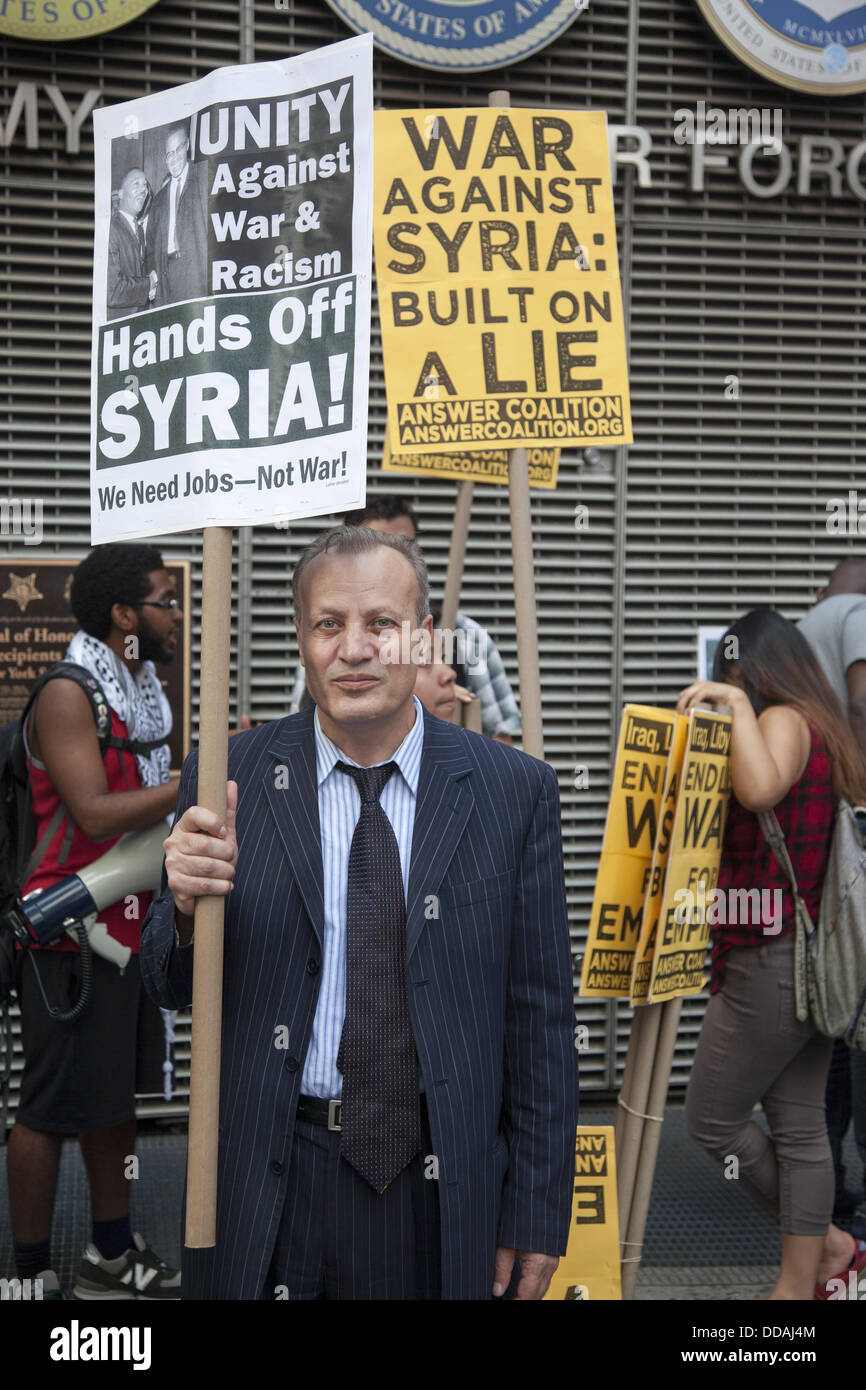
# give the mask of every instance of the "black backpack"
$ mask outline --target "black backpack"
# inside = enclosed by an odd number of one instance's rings
[[[59,807],[61,814],[52,821],[42,838],[42,855],[36,842],[35,823],[32,811],[24,730],[29,715],[41,691],[48,682],[59,677],[71,679],[85,691],[92,708],[102,756],[109,745],[111,722],[110,709],[98,681],[84,667],[63,660],[45,673],[35,683],[22,716],[0,728],[0,918],[6,913],[29,875],[41,860],[66,810]],[[70,842],[73,827],[70,820],[68,835]],[[29,862],[37,856],[36,863]]]
[[[4,920],[32,869],[31,860],[41,860],[65,810],[51,822],[41,840],[42,855],[36,842],[35,823],[32,811],[24,731],[27,718],[41,690],[48,681],[59,676],[74,680],[86,693],[91,704],[102,754],[109,745],[111,722],[110,710],[98,682],[85,668],[70,662],[61,662],[42,675],[35,684],[21,718],[0,726],[0,1145],[5,1142],[13,1053],[12,1023],[8,1005],[18,990],[25,952],[16,949],[14,936]]]

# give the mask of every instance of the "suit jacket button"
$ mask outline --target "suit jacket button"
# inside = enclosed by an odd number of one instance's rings
[[[299,1065],[297,1059],[292,1056],[286,1058],[284,1065],[286,1070],[291,1073],[295,1073],[298,1069]]]
[[[312,976],[317,975],[319,968],[319,962],[314,958],[310,958],[307,963],[306,968],[308,974]]]
[[[283,1164],[275,1159],[270,1165],[271,1171],[275,1176],[280,1176],[283,1172]]]

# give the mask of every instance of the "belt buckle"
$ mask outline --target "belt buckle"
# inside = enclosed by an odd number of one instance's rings
[[[341,1113],[342,1103],[341,1099],[331,1099],[328,1103],[328,1117],[327,1126],[330,1131],[341,1131]]]

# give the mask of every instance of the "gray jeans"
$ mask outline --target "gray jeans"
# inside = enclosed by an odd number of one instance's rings
[[[798,1235],[825,1235],[831,1219],[834,1199],[834,1170],[825,1117],[824,1097],[833,1041],[816,1032],[811,1022],[799,1023],[794,1013],[793,934],[759,946],[734,948],[728,953],[723,988],[709,1000],[686,1097],[686,1121],[690,1134],[717,1158],[738,1160],[738,1174],[780,1219],[782,1232]],[[752,1111],[760,1101],[771,1132],[770,1136],[755,1122]]]

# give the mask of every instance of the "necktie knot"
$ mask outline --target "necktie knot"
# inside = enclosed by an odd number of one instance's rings
[[[359,791],[362,804],[377,803],[385,785],[397,768],[397,764],[393,762],[368,768],[357,767],[338,761],[335,765],[338,770],[351,776],[355,781]]]

